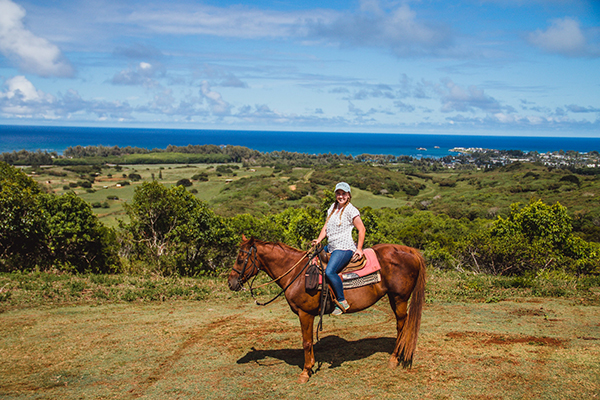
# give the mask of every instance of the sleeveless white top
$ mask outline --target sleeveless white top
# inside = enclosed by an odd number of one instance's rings
[[[335,202],[328,210],[327,215],[329,216],[333,212],[327,223],[326,230],[328,241],[328,251],[331,252],[335,250],[349,250],[356,251],[357,247],[352,238],[352,231],[354,227],[353,220],[356,217],[360,215],[360,213],[358,209],[350,203],[343,210],[340,219],[340,213],[341,209],[334,210]]]

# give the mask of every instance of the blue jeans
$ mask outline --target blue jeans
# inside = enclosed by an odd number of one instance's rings
[[[354,253],[352,250],[334,250],[331,254],[329,261],[326,268],[325,274],[328,281],[331,285],[338,301],[342,301],[345,300],[342,281],[338,274],[350,261]]]

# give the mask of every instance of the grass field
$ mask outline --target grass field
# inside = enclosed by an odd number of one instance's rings
[[[383,196],[378,196],[368,191],[361,190],[357,188],[354,188],[352,194],[352,202],[356,207],[360,208],[368,206],[376,209],[385,207],[392,208],[400,207],[411,204],[415,200],[408,200],[400,198],[395,198]]]
[[[8,399],[305,399],[309,398],[374,399],[595,399],[600,394],[600,288],[564,283],[561,298],[540,295],[540,288],[508,288],[495,278],[439,273],[431,270],[419,342],[412,370],[389,370],[386,365],[395,338],[395,322],[386,299],[364,312],[338,317],[326,316],[315,349],[317,368],[309,383],[302,385],[295,383],[303,364],[299,323],[282,299],[266,307],[257,307],[247,293],[228,292],[224,278],[168,279],[158,277],[39,275],[0,275],[3,298],[0,319],[0,397]],[[272,292],[260,296],[268,299]]]
[[[249,169],[241,168],[234,170],[234,174],[220,174],[215,171],[217,164],[196,164],[188,165],[166,164],[152,164],[148,165],[121,165],[117,172],[114,168],[104,169],[96,178],[90,191],[81,187],[71,188],[65,188],[71,183],[75,183],[82,180],[77,174],[66,170],[62,167],[55,167],[49,170],[66,174],[66,176],[58,177],[44,173],[31,176],[54,193],[62,194],[69,190],[73,191],[90,204],[107,202],[108,208],[100,207],[93,209],[105,226],[116,227],[119,220],[128,220],[123,208],[123,203],[132,200],[135,189],[144,181],[155,179],[167,186],[173,185],[178,181],[185,178],[189,179],[197,173],[207,173],[209,177],[209,182],[194,181],[190,190],[196,189],[196,197],[211,204],[222,200],[221,190],[227,186],[229,180],[235,180],[251,176],[272,175],[272,168],[260,167]],[[142,179],[138,181],[132,181],[127,177],[132,173],[140,175]],[[123,185],[124,180],[130,184]]]
[[[196,189],[195,196],[218,209],[219,205],[228,203],[231,194],[224,190],[230,181],[250,177],[269,177],[285,182],[307,181],[314,170],[298,168],[273,177],[273,168],[265,167],[241,168],[234,170],[234,174],[219,174],[215,171],[217,164],[196,164],[188,165],[166,164],[151,164],[149,165],[121,165],[118,173],[113,169],[106,169],[96,178],[91,191],[86,190],[80,187],[67,189],[74,191],[82,198],[91,204],[98,203],[106,203],[109,208],[94,208],[94,212],[99,216],[101,222],[110,227],[116,227],[119,220],[128,220],[123,208],[123,203],[131,201],[136,187],[144,181],[155,179],[167,186],[174,185],[178,180],[191,177],[202,172],[207,173],[209,177],[209,182],[194,181],[189,190]],[[358,207],[364,207],[381,208],[385,207],[394,208],[412,204],[416,200],[406,196],[394,197],[376,195],[366,190],[353,189],[353,203]],[[60,167],[53,167],[53,171],[67,173],[65,177],[56,177],[45,174],[38,174],[32,175],[36,180],[58,194],[66,192],[65,186],[80,179],[77,175]],[[127,177],[131,173],[139,174],[143,178],[139,181],[130,181]],[[435,192],[435,188],[430,187],[420,196],[425,198]],[[289,206],[300,203],[299,201],[288,201]],[[124,181],[128,181],[129,185],[119,185]]]
[[[507,215],[511,203],[527,203],[532,199],[540,199],[549,205],[558,202],[567,207],[573,220],[584,220],[596,227],[598,214],[597,200],[600,195],[600,180],[595,176],[572,175],[566,170],[552,169],[535,164],[513,165],[489,171],[473,170],[443,170],[405,175],[398,164],[384,168],[365,165],[332,167],[328,169],[298,168],[283,170],[262,166],[247,168],[238,163],[227,172],[218,172],[219,164],[140,164],[103,167],[89,191],[81,187],[69,188],[70,184],[76,184],[85,177],[65,167],[39,168],[32,176],[49,190],[59,194],[71,189],[91,204],[103,203],[106,207],[93,208],[106,226],[116,226],[119,219],[126,219],[122,204],[132,199],[135,188],[143,181],[157,180],[167,186],[201,173],[206,174],[208,181],[194,180],[189,188],[199,199],[207,202],[218,214],[230,216],[243,212],[262,214],[278,213],[290,207],[301,205],[319,205],[324,189],[333,190],[333,184],[324,184],[323,177],[332,182],[347,178],[386,182],[393,180],[422,186],[417,193],[409,196],[402,190],[387,195],[375,194],[370,190],[353,187],[353,202],[357,207],[392,208],[410,205],[422,205],[433,212],[446,214],[454,218],[493,218],[497,215]],[[299,185],[312,185],[309,193],[302,193],[303,198],[293,200],[285,197]],[[130,180],[130,174],[140,174],[141,181]],[[315,185],[311,180],[316,174],[322,177]],[[261,178],[249,179],[236,183],[244,178]],[[118,186],[125,181],[130,184]],[[119,200],[108,200],[116,196]]]

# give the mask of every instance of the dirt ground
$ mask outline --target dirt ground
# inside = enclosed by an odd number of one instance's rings
[[[600,397],[600,307],[579,305],[558,299],[509,301],[490,304],[428,304],[425,308],[413,369],[388,370],[387,363],[395,338],[395,322],[386,300],[361,313],[337,317],[327,316],[315,350],[317,365],[310,381],[303,385],[296,383],[303,361],[299,323],[283,300],[262,308],[245,299],[234,298],[228,301],[206,302],[135,303],[22,309],[0,313],[0,398],[7,399],[307,399],[592,399]]]

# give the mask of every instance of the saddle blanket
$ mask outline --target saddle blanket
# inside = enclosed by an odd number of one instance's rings
[[[362,269],[346,273],[342,270],[340,276],[342,279],[344,289],[354,288],[364,286],[370,284],[381,282],[381,276],[379,272],[381,268],[375,252],[373,249],[369,248],[363,251],[366,259],[365,265]],[[319,276],[319,284],[322,285],[322,276]]]
[[[373,273],[381,269],[377,256],[374,250],[370,248],[363,250],[366,260],[365,266],[362,269],[347,273],[342,270],[341,274],[342,280],[349,280],[359,278]]]

